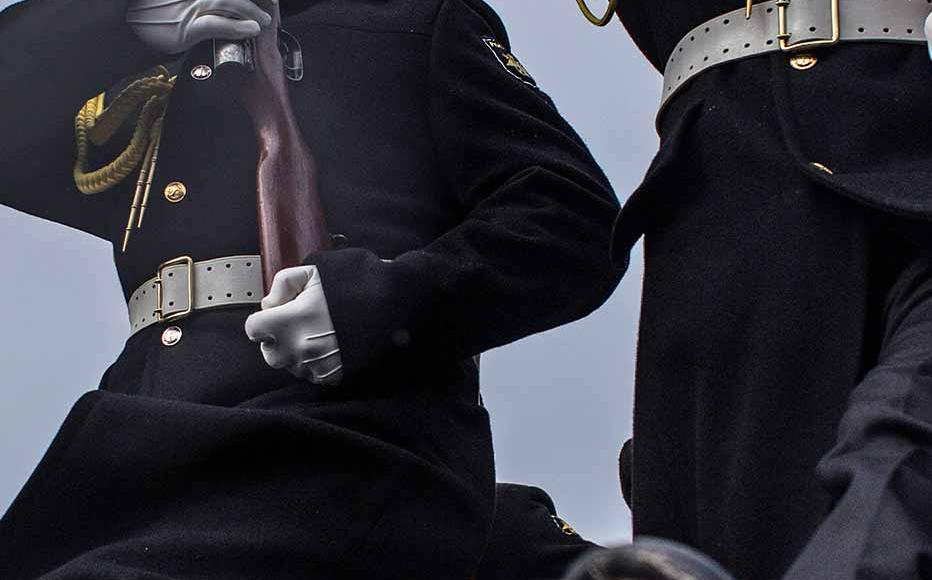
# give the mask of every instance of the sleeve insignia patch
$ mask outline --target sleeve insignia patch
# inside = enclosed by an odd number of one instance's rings
[[[564,520],[556,516],[551,515],[552,520],[558,529],[564,534],[570,536],[577,534],[576,530],[568,523]]]
[[[522,82],[528,85],[537,88],[537,83],[524,66],[508,49],[508,48],[495,39],[487,37],[482,39],[498,61],[507,72]]]

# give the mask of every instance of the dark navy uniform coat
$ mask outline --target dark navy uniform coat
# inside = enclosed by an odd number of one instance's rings
[[[785,54],[763,55],[703,72],[672,100],[658,122],[662,146],[641,187],[631,197],[617,222],[614,259],[623,266],[631,243],[645,233],[646,270],[637,373],[633,461],[633,509],[636,534],[668,536],[707,550],[742,579],[895,579],[929,577],[932,552],[932,412],[929,239],[932,210],[932,64],[922,45],[865,43],[840,45],[818,51],[818,65],[807,71],[793,70]],[[650,61],[661,70],[676,42],[695,25],[745,5],[742,0],[705,0],[689,2],[623,0],[619,9],[625,25]]]
[[[468,578],[477,571],[492,521],[494,484],[487,413],[479,405],[475,354],[588,314],[609,296],[619,277],[608,260],[609,235],[617,204],[604,176],[549,98],[504,57],[509,42],[500,21],[483,2],[471,0],[320,0],[293,7],[283,24],[303,45],[307,77],[290,88],[297,118],[320,168],[320,186],[329,226],[349,240],[344,248],[307,257],[319,267],[343,354],[346,380],[340,388],[324,391],[267,366],[242,329],[250,308],[203,312],[180,321],[185,337],[170,350],[161,344],[159,326],[134,334],[96,392],[80,399],[39,467],[0,524],[0,577],[61,579]],[[0,118],[0,202],[25,212],[69,225],[120,245],[136,178],[90,198],[77,192],[72,182],[74,114],[87,99],[165,60],[144,47],[124,22],[127,0],[27,0],[0,13],[2,112]],[[115,252],[116,266],[127,297],[166,260],[184,254],[198,260],[258,252],[254,183],[257,152],[249,119],[216,79],[196,81],[189,72],[198,64],[212,64],[206,44],[173,65],[179,77],[167,113],[153,192],[143,229],[134,233],[126,254]],[[188,196],[172,205],[161,194],[167,183],[184,182]],[[111,160],[124,143],[116,143],[95,161]]]

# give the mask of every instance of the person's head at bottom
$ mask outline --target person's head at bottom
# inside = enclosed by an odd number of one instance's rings
[[[731,576],[720,566],[708,557],[693,549],[671,541],[653,538],[643,538],[630,545],[608,549],[599,549],[591,551],[574,564],[565,580],[734,580]]]

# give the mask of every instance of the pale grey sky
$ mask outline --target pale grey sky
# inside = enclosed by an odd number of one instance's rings
[[[630,539],[630,515],[621,498],[617,476],[617,450],[631,432],[632,385],[641,279],[641,256],[638,248],[631,269],[612,299],[590,318],[485,354],[483,361],[483,392],[492,417],[499,480],[535,484],[551,492],[562,515],[586,537],[606,544]],[[128,334],[126,312],[112,263],[110,246],[99,240],[0,207],[0,263],[5,264],[0,296],[4,332],[0,336],[0,512],[4,511],[34,468],[75,399],[96,386],[102,373],[120,351]],[[583,20],[573,0],[490,0],[508,27],[515,53],[589,145],[611,179],[620,198],[625,199],[638,184],[658,144],[652,123],[660,90],[660,76],[650,68],[617,22],[605,29],[596,29]],[[594,7],[603,8],[607,0],[589,0]],[[0,9],[14,2],[0,0]]]

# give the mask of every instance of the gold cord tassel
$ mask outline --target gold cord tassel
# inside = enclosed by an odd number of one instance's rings
[[[157,161],[159,143],[161,136],[161,128],[164,117],[160,117],[152,127],[152,134],[145,158],[142,165],[134,194],[121,248],[121,251],[125,253],[133,229],[141,228]]]
[[[153,128],[153,137],[151,158],[149,162],[148,172],[138,220],[136,227],[138,229],[142,228],[143,219],[148,203],[152,184],[158,159],[161,137],[162,126],[164,121],[164,116],[158,120]]]

